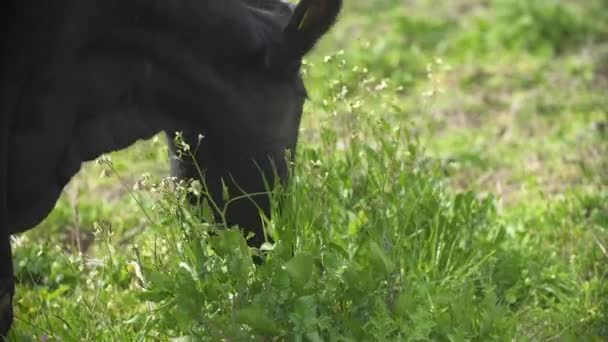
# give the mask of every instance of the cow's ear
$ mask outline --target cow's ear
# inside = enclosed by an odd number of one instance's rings
[[[342,0],[301,0],[295,8],[289,22],[284,30],[284,45],[279,53],[273,57],[280,59],[272,62],[280,64],[288,65],[293,62],[299,62],[300,59],[313,48],[316,43],[331,27],[335,22],[342,6]]]
[[[320,37],[326,33],[335,22],[340,11],[342,4],[342,0],[301,0],[294,10],[290,21],[286,27],[284,32],[287,43],[292,50],[299,53],[298,57],[302,57],[306,53],[311,50]]]

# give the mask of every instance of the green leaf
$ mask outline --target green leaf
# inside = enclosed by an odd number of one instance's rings
[[[155,302],[159,302],[167,299],[173,295],[175,283],[172,277],[165,273],[162,273],[158,271],[147,269],[144,274],[147,279],[147,291],[141,292],[137,295],[140,300]]]
[[[145,276],[148,280],[148,284],[156,289],[163,290],[172,289],[174,283],[173,278],[166,273],[161,272],[152,270],[148,270],[145,272]]]
[[[294,290],[299,291],[309,282],[312,276],[313,272],[314,264],[314,260],[312,256],[305,254],[294,256],[285,266],[285,271],[289,274]]]
[[[230,195],[229,190],[225,182],[222,179],[222,200],[225,201],[229,201],[230,199]]]
[[[168,291],[162,291],[153,290],[149,291],[146,291],[138,293],[137,294],[137,298],[143,301],[148,301],[156,303],[160,302],[167,299],[171,297],[172,293]]]
[[[289,314],[289,318],[294,326],[294,331],[300,334],[304,334],[308,337],[314,337],[318,329],[317,304],[315,296],[311,295],[307,296],[298,297],[294,303],[293,312]]]
[[[207,222],[211,222],[211,223],[215,222],[215,218],[214,211],[209,203],[209,201],[207,198],[203,198],[202,203],[200,206],[201,214],[203,219]]]
[[[227,230],[218,231],[218,235],[211,240],[215,251],[217,254],[223,257],[233,255],[236,253],[247,251],[248,249],[245,239],[241,231],[237,229],[231,229]]]
[[[308,341],[313,342],[321,342],[325,341],[323,339],[317,331],[313,332],[310,332],[306,334],[306,337]]]
[[[239,311],[235,314],[235,318],[236,322],[248,325],[250,327],[258,332],[266,334],[277,335],[281,334],[281,330],[279,326],[271,319],[270,319],[262,309],[254,306],[250,306]]]
[[[373,240],[369,242],[370,246],[370,251],[373,259],[379,261],[384,267],[385,273],[390,273],[394,271],[395,265],[391,259],[387,256],[386,252],[382,249],[378,243]]]
[[[60,297],[66,293],[71,289],[70,286],[64,285],[60,285],[57,289],[48,294],[46,299],[47,301],[51,301],[59,297]]]

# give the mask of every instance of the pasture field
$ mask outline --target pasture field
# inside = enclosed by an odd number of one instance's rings
[[[210,218],[208,207],[192,208],[184,200],[187,193],[201,193],[199,187],[163,179],[169,172],[163,135],[85,165],[81,173],[72,180],[52,214],[38,228],[14,239],[14,252],[18,284],[15,302],[16,320],[10,341],[567,341],[608,341],[608,3],[603,0],[345,0],[345,10],[336,28],[306,60],[304,71],[310,99],[306,106],[292,185],[276,193],[276,215],[266,225],[277,244],[263,246],[268,254],[264,264],[254,265],[242,234],[235,230],[219,230],[199,218]]]

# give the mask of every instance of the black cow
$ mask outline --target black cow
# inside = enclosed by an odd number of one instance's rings
[[[4,0],[1,5],[0,122],[0,337],[7,333],[12,320],[11,304],[14,285],[9,235],[27,230],[42,221],[53,207],[63,188],[83,163],[107,152],[117,150],[162,131],[171,136],[179,130],[191,145],[197,145],[199,134],[205,135],[195,156],[214,200],[222,202],[222,180],[234,194],[265,192],[263,176],[272,183],[276,173],[283,181],[288,176],[285,150],[295,148],[299,123],[306,92],[299,74],[301,59],[333,24],[341,7],[341,0],[303,0],[296,6],[273,0]],[[230,203],[226,216],[229,225],[238,225],[255,234],[252,244],[258,245],[264,240],[258,209],[249,198]],[[179,177],[199,177],[196,168],[190,163],[172,158],[172,174]],[[257,205],[268,214],[268,197],[257,195]],[[170,138],[170,153],[176,153]]]

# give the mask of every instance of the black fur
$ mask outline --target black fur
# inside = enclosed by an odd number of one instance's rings
[[[296,7],[274,0],[56,0],[43,2],[31,0],[6,0],[1,4],[0,121],[0,337],[9,328],[12,318],[10,300],[14,291],[9,235],[29,229],[41,222],[53,207],[64,186],[79,169],[82,162],[93,159],[104,153],[124,148],[136,141],[163,131],[171,136],[180,130],[191,145],[197,145],[199,133],[205,135],[196,157],[215,200],[221,202],[222,179],[233,195],[266,191],[262,175],[272,184],[276,170],[281,180],[287,179],[287,166],[284,159],[285,149],[295,149],[305,90],[298,71],[301,59],[334,22],[341,6],[341,0],[304,0]],[[263,243],[262,226],[256,205],[246,198],[229,205],[227,221],[256,234],[251,244]],[[172,172],[175,176],[198,178],[198,173],[191,163],[172,159]],[[254,196],[259,208],[269,215],[268,197]],[[310,14],[306,25],[299,25],[304,13]]]

